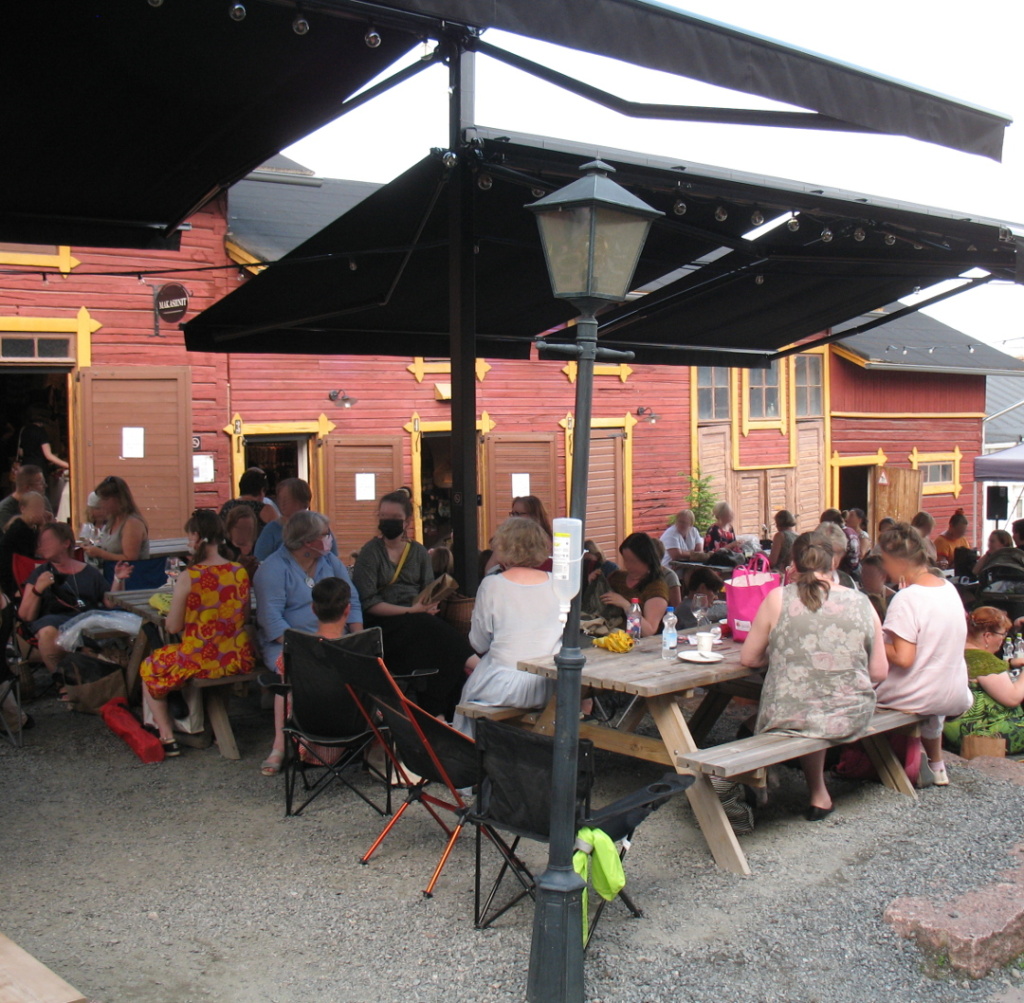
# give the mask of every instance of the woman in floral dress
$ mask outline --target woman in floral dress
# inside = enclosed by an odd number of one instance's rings
[[[793,545],[793,561],[798,573],[796,583],[771,591],[763,601],[740,654],[743,664],[755,668],[767,665],[756,730],[819,738],[838,744],[856,740],[866,731],[875,707],[874,683],[884,679],[889,669],[880,622],[866,596],[831,581],[833,550],[830,541],[817,534],[802,534]],[[824,750],[800,758],[810,794],[807,820],[818,821],[832,812],[833,805],[824,780]]]
[[[216,678],[251,671],[255,663],[255,654],[246,626],[250,605],[250,583],[246,569],[224,556],[220,549],[224,542],[223,529],[219,516],[212,510],[199,509],[184,526],[193,558],[176,583],[166,623],[168,633],[182,633],[182,642],[159,648],[143,661],[140,672],[144,685],[143,696],[152,712],[166,756],[177,756],[181,752],[173,737],[173,728],[167,705],[167,695],[194,678]]]

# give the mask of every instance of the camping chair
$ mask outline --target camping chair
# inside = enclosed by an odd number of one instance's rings
[[[407,791],[406,799],[361,860],[365,865],[411,804],[420,802],[445,832],[448,839],[439,861],[423,894],[429,898],[464,827],[469,808],[460,791],[476,784],[479,778],[479,764],[474,740],[437,719],[403,696],[398,703],[374,695],[373,702],[387,725],[394,749],[397,753],[396,770]],[[428,783],[443,784],[447,789],[450,801],[423,790]],[[434,808],[452,812],[456,818],[450,829]],[[408,776],[409,769],[420,776],[415,781]]]
[[[480,794],[466,821],[476,826],[475,908],[474,921],[478,929],[486,928],[526,896],[535,897],[535,878],[516,852],[522,838],[547,843],[550,836],[550,807],[554,744],[553,737],[481,719],[475,724],[481,772]],[[603,830],[615,842],[621,842],[619,857],[624,860],[636,828],[654,810],[692,785],[695,778],[671,773],[599,810],[591,811],[590,796],[594,781],[593,745],[588,739],[579,742],[576,829],[586,826]],[[486,835],[498,850],[503,862],[486,898],[481,903],[482,837]],[[512,898],[496,908],[493,903],[509,871],[521,885]],[[588,945],[606,904],[602,898],[586,928]],[[643,914],[624,889],[617,895],[636,918]],[[509,844],[499,831],[514,835]]]
[[[23,660],[28,660],[33,651],[37,651],[38,647],[34,636],[28,627],[27,623],[18,616],[17,611],[24,593],[24,586],[35,569],[46,562],[14,553],[11,557],[13,577],[18,589],[16,596],[11,597],[11,605],[15,612],[14,617],[15,628],[14,633],[15,641],[19,654]]]
[[[10,632],[9,628],[13,621],[13,608],[9,602],[0,613],[3,626],[0,632],[2,636],[2,647],[0,647],[0,725],[2,725],[8,739],[15,748],[22,747],[22,729],[20,725],[22,710],[19,677],[11,671],[7,661],[6,642]],[[14,705],[14,712],[19,725],[17,729],[12,728],[3,712],[2,706],[10,696]]]
[[[286,740],[286,756],[283,766],[285,781],[286,816],[298,815],[336,780],[346,786],[381,815],[391,814],[391,792],[388,778],[370,771],[384,783],[386,799],[383,809],[349,781],[344,771],[354,765],[362,766],[364,752],[380,734],[378,729],[371,727],[337,668],[337,653],[340,649],[369,654],[380,652],[381,638],[378,629],[358,633],[330,642],[320,637],[295,630],[286,630],[284,637],[284,679],[270,684],[269,688],[277,695],[290,697],[290,711],[283,730]],[[294,806],[296,785],[300,774],[307,797],[298,808]]]
[[[1024,615],[1024,569],[1005,565],[997,565],[982,570],[975,595],[974,606],[988,605],[1001,609],[1014,621]],[[1007,591],[998,590],[998,583],[1013,583]]]

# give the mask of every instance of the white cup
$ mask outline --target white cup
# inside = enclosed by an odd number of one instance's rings
[[[708,632],[696,632],[697,648],[698,652],[704,653],[708,653],[712,652],[713,648],[714,637],[712,633]]]

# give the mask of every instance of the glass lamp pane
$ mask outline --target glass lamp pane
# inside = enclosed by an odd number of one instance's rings
[[[590,217],[591,211],[587,206],[557,211],[538,212],[537,219],[553,292],[556,297],[571,297],[587,295],[587,268],[589,253]]]
[[[630,287],[637,262],[650,226],[650,220],[631,214],[599,206],[596,210],[596,233],[591,293],[596,296],[620,301],[625,299]]]

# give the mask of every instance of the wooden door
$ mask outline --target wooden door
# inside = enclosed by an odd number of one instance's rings
[[[742,471],[735,474],[734,487],[731,504],[735,512],[734,527],[738,534],[755,534],[760,538],[762,525],[765,521],[765,471]]]
[[[378,498],[402,486],[402,437],[328,436],[324,442],[325,515],[330,519],[332,531],[337,539],[339,555],[344,559],[350,552],[359,550],[376,532]]]
[[[782,509],[792,510],[795,506],[795,475],[793,469],[774,469],[766,471],[767,481],[767,509],[765,522],[769,525],[769,536],[774,535],[775,530],[773,521],[775,513]]]
[[[79,370],[78,433],[74,444],[78,482],[74,488],[80,512],[90,491],[107,475],[121,476],[126,481],[147,522],[151,539],[175,539],[184,536],[184,525],[193,508],[191,386],[189,367],[125,367],[90,367]]]
[[[562,512],[557,489],[556,434],[509,434],[491,433],[484,437],[484,469],[487,475],[481,479],[485,485],[484,511],[485,515],[481,546],[483,547],[507,516],[513,498],[520,493],[535,495],[542,501],[550,517],[554,518]]]
[[[887,516],[895,519],[899,522],[910,522],[921,508],[923,474],[920,470],[875,466],[871,473],[871,511],[869,515],[869,524],[875,528],[880,519]]]
[[[728,424],[703,426],[698,429],[698,448],[697,463],[702,477],[711,477],[711,490],[715,492],[719,500],[730,500],[731,487],[730,428]],[[703,531],[708,527],[700,527]]]
[[[825,480],[826,476],[823,421],[817,420],[797,422],[797,462],[795,496],[794,500],[797,532],[801,533],[813,530],[819,524],[821,512],[825,509]]]
[[[625,537],[625,514],[624,455],[625,433],[618,429],[593,429],[591,435],[587,513],[584,531],[585,538],[593,540],[609,559],[616,560],[619,546]]]

